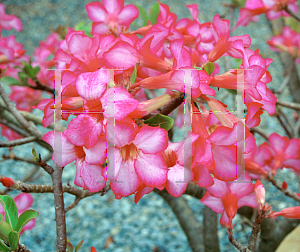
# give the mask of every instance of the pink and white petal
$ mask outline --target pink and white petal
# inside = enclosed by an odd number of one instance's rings
[[[91,148],[86,149],[85,152],[86,154],[85,161],[90,164],[94,165],[98,164],[102,164],[105,162],[106,158],[107,142],[104,137],[101,137],[96,144]]]
[[[120,152],[120,150],[119,148],[115,148],[111,146],[112,147],[108,147],[107,152],[107,157],[108,161],[107,168],[107,179],[111,180],[113,181],[117,179],[119,171],[121,170],[121,166],[124,162]]]
[[[294,138],[289,140],[289,144],[285,151],[285,155],[284,155],[286,159],[295,158],[299,158],[300,156],[300,139],[296,138]]]
[[[151,127],[144,124],[140,129],[135,138],[133,142],[133,143],[138,149],[143,151],[143,153],[148,154],[155,154],[164,151],[168,146],[168,135],[167,131],[159,127]]]
[[[92,31],[93,35],[95,33],[101,35],[107,34],[110,30],[107,24],[105,23],[93,23],[92,26]]]
[[[94,72],[86,72],[79,75],[76,81],[76,89],[79,95],[83,98],[87,100],[96,100],[100,98],[102,96],[105,91],[107,87],[107,83],[109,82],[111,78],[109,70],[103,69],[99,69],[98,71]]]
[[[153,191],[154,188],[152,187],[143,187],[143,188],[137,191],[137,194],[136,192],[134,199],[136,205],[142,197],[146,194],[148,194]]]
[[[207,168],[201,164],[196,164],[198,165],[193,168],[194,178],[193,182],[198,185],[202,187],[209,187],[213,185],[214,183],[214,181],[212,177],[211,177],[209,172]]]
[[[102,170],[103,168],[99,165],[90,165],[86,162],[83,162],[80,173],[84,183],[90,192],[97,192],[104,188],[106,184],[106,180],[102,175]]]
[[[7,58],[9,60],[14,60],[14,53],[15,55],[14,49],[6,47],[0,46],[0,52],[4,54]]]
[[[283,153],[287,147],[289,143],[289,141],[287,137],[285,136],[280,136],[280,135],[276,133],[272,133],[269,137],[268,139],[269,139],[270,144],[274,150],[278,153]]]
[[[128,116],[128,115],[136,109],[139,104],[139,102],[135,99],[133,97],[124,87],[118,87],[116,88],[111,88],[107,90],[107,98],[106,105],[107,105],[106,109],[107,117],[113,117],[117,120],[121,120]]]
[[[86,148],[90,148],[94,146],[97,142],[102,132],[103,127],[101,122],[96,122],[98,121],[94,118],[93,118],[87,114],[80,114],[80,115],[73,119],[71,121],[68,126],[67,130],[64,132],[68,140],[73,144],[79,146],[85,146]]]
[[[212,173],[213,173],[215,177],[221,180],[228,181],[232,181],[237,179],[242,173],[242,169],[241,165],[237,164],[237,160],[236,156],[240,157],[241,156],[236,153],[240,150],[235,147],[237,146],[219,146],[215,145],[212,150],[215,163],[215,168]]]
[[[237,129],[235,126],[233,129],[225,126],[218,126],[209,137],[208,139],[213,143],[217,145],[229,145],[236,144],[237,142]]]
[[[74,184],[82,188],[86,187],[85,186],[84,182],[81,176],[80,172],[83,165],[84,160],[83,158],[81,159],[77,159],[75,163],[76,167],[76,173],[74,181]]]
[[[168,173],[167,167],[161,154],[151,155],[140,152],[136,160],[135,161],[134,166],[137,174],[140,180],[147,186],[152,187],[159,186],[165,183],[167,179],[167,171]]]
[[[90,3],[85,6],[86,8],[87,13],[89,18],[94,22],[105,22],[107,19],[107,13],[103,6],[100,2],[94,2]]]
[[[239,208],[243,206],[249,206],[255,208],[257,208],[257,202],[255,196],[256,195],[248,195],[238,200],[237,207]]]
[[[123,8],[118,17],[119,25],[128,26],[139,16],[139,11],[137,7],[133,5],[129,4],[131,5],[127,5]]]
[[[21,213],[28,209],[33,203],[33,197],[28,193],[21,193],[15,197],[14,196],[14,200],[15,202],[19,213]]]
[[[228,185],[228,183],[224,181],[222,181],[216,178],[213,178],[214,184],[211,186],[206,188],[208,192],[210,192],[213,196],[218,197],[222,197],[229,192],[230,192]]]
[[[232,194],[236,194],[238,198],[241,198],[254,192],[254,186],[251,182],[251,181],[250,177],[246,174],[245,175],[245,182],[240,182],[242,183],[235,182],[230,184],[230,189]]]
[[[64,133],[58,132],[56,132],[56,134],[61,134],[60,136],[58,135],[57,139],[61,141],[56,142],[55,139],[55,132],[54,131],[50,131],[44,135],[42,139],[46,142],[51,145],[54,151],[53,154],[52,159],[55,164],[61,167],[63,167],[77,159],[79,153],[77,152],[76,151],[75,145],[71,144],[67,139]]]
[[[222,200],[223,199],[212,196],[209,192],[206,192],[202,199],[199,201],[210,208],[215,212],[219,214],[223,212],[224,208],[222,201]]]
[[[185,190],[189,182],[192,180],[193,176],[192,171],[183,167],[178,164],[176,164],[176,165],[170,168],[169,168],[167,176],[166,189],[173,197],[180,197]]]
[[[126,162],[121,162],[123,163],[119,165],[123,167],[121,168],[116,179],[116,181],[112,181],[110,185],[111,185],[111,188],[117,198],[118,196],[124,197],[128,196],[132,194],[139,188],[140,182],[140,181],[136,173],[134,166],[134,162],[133,160],[129,160]]]
[[[225,210],[224,210],[221,216],[220,220],[220,224],[226,226],[228,223],[229,225],[229,219],[227,215]]]
[[[122,41],[118,41],[116,44],[111,47],[109,51],[104,53],[103,56],[104,58],[110,66],[115,68],[122,69],[128,69],[135,66],[136,63],[138,63],[139,57],[139,55],[136,49],[128,43]]]
[[[20,19],[12,15],[5,15],[0,18],[0,26],[5,29],[9,30],[13,28],[19,32],[22,30],[22,23]]]
[[[124,0],[102,0],[103,5],[108,13],[111,14],[113,14],[118,15],[120,12],[124,7]]]
[[[107,122],[107,139],[110,144],[114,145],[119,148],[129,144],[133,141],[137,133],[137,127],[135,123],[131,120],[124,120],[120,121],[114,120],[110,117]]]

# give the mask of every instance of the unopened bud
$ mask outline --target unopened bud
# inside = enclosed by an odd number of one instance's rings
[[[281,186],[283,190],[286,190],[288,188],[288,184],[284,181],[283,180],[282,186]]]
[[[258,206],[260,211],[261,211],[265,202],[265,190],[263,184],[259,181],[261,180],[257,180],[255,186],[254,192]]]

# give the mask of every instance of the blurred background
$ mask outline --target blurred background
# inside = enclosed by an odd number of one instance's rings
[[[172,211],[159,195],[152,193],[145,196],[135,205],[133,196],[116,200],[111,192],[102,197],[98,195],[84,199],[73,209],[66,214],[67,228],[67,236],[74,245],[84,239],[81,251],[89,251],[92,245],[99,251],[156,251],[190,251],[186,237]],[[63,1],[55,0],[45,0],[39,1],[25,0],[2,0],[6,8],[6,13],[14,15],[21,19],[24,29],[20,32],[2,30],[2,36],[15,35],[18,42],[22,43],[28,55],[32,55],[35,47],[60,25],[68,27],[73,27],[81,21],[90,22],[86,12],[85,5],[92,1],[82,0]],[[22,234],[20,241],[33,251],[44,252],[55,251],[56,233],[55,228],[53,198],[53,194],[33,194],[34,200],[32,208],[40,212],[35,228]],[[277,54],[270,50],[265,41],[271,37],[272,33],[265,16],[261,14],[259,23],[251,23],[246,27],[240,27],[231,35],[238,35],[249,34],[252,39],[252,50],[259,49],[263,57],[273,58],[273,62],[269,68],[273,80],[268,86],[271,90],[279,87],[283,80],[282,74],[283,70]],[[220,0],[181,1],[177,0],[168,1],[162,0],[161,2],[170,6],[170,10],[178,15],[178,19],[191,16],[185,4],[197,3],[199,8],[199,22],[211,22],[215,14],[221,15],[226,19],[230,19],[235,26],[238,16],[238,10],[229,13]],[[35,166],[10,160],[0,163],[0,171],[2,175],[9,176],[15,179],[20,179]],[[292,206],[293,201],[279,193],[267,183],[267,200],[270,199],[280,209],[284,207]],[[270,116],[265,112],[262,118],[261,127],[270,132],[276,132],[284,136],[285,133],[274,119],[270,120]],[[238,215],[236,219],[235,236],[241,242],[246,242],[250,235],[250,228],[242,223]],[[202,215],[203,205],[197,200],[189,196],[183,195],[198,219],[202,222]],[[226,229],[219,225],[219,236],[221,251],[234,251],[233,247],[228,241]],[[13,152],[22,157],[31,157],[31,149],[36,146],[31,143],[23,147],[14,147]],[[64,181],[69,181],[73,184],[75,173],[75,165],[68,165],[64,171]],[[41,170],[37,169],[35,183],[51,183],[51,178]],[[156,1],[129,0],[125,4],[136,4],[149,10]],[[290,185],[296,179],[293,173],[282,171],[278,181],[282,183],[283,179]],[[65,205],[68,206],[73,203],[75,197],[65,194]],[[291,100],[290,90],[286,89],[282,95],[283,99]],[[222,102],[229,103],[234,107],[234,98],[230,95]],[[176,132],[177,142],[183,138],[178,128]],[[220,62],[221,73],[228,70],[224,66],[224,62]],[[0,154],[9,154],[8,149],[0,148]],[[37,148],[43,157],[47,156],[47,151]],[[135,22],[136,27],[141,26],[141,19]],[[258,137],[258,142],[262,143],[262,139]],[[230,0],[223,2],[230,5]],[[12,196],[18,194],[13,191]],[[5,139],[0,137],[1,141]]]

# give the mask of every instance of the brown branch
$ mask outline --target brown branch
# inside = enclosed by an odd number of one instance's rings
[[[10,141],[3,141],[1,142],[0,140],[0,147],[10,147],[26,144],[32,142],[36,140],[36,137],[34,136],[28,136],[30,137],[21,138],[23,139],[18,139]]]
[[[263,219],[263,212],[259,212],[258,216],[257,217],[253,227],[252,226],[252,231],[249,240],[248,245],[248,249],[252,251],[254,251],[256,246],[258,236],[261,228],[261,224]]]
[[[78,204],[81,200],[81,198],[77,196],[72,204],[65,209],[65,213],[72,209],[76,206],[78,205]]]
[[[239,251],[244,252],[251,252],[247,247],[243,245],[231,235],[229,235],[229,240]]]
[[[33,86],[31,85],[27,86],[29,87],[36,90],[46,91],[54,95],[55,91],[55,89],[51,87],[45,85],[40,82],[39,80],[35,79],[33,80],[37,86]]]
[[[176,198],[170,195],[165,189],[161,191],[155,188],[153,191],[162,197],[167,203],[171,207],[188,239],[190,247],[193,252],[203,252],[204,250],[203,240],[202,233],[202,227],[195,217],[194,214],[183,197],[178,197]]]
[[[276,104],[278,105],[282,105],[281,106],[293,109],[297,111],[300,111],[300,104],[298,103],[291,102],[287,101],[277,100]]]
[[[205,252],[212,252],[210,251],[218,252],[220,251],[219,244],[218,235],[217,233],[218,229],[217,224],[218,226],[218,218],[217,213],[210,209],[209,207],[205,206],[203,212],[203,238],[204,242]]]
[[[300,17],[298,16],[287,7],[289,6],[287,6],[283,9],[296,20],[299,22],[300,22]]]
[[[10,111],[20,124],[22,126],[30,133],[38,139],[41,140],[43,136],[43,133],[41,132],[34,126],[25,119],[20,113],[13,102],[11,101],[5,92],[1,85],[0,86],[0,94],[9,111]]]
[[[295,200],[300,203],[300,199],[295,192],[294,192],[287,188],[288,189],[283,189],[274,178],[273,178],[269,176],[268,177],[267,175],[266,180],[272,183],[276,188],[282,192],[287,196],[294,199]]]
[[[274,114],[274,115],[278,120],[280,124],[285,131],[289,138],[291,139],[292,137],[292,135],[288,129],[285,124],[282,120],[280,116],[281,112],[277,113]]]
[[[268,133],[264,130],[258,127],[254,127],[256,128],[251,128],[250,131],[252,133],[257,133],[263,137],[264,139],[268,141]]]
[[[180,93],[180,95],[171,101],[167,104],[161,109],[160,114],[164,115],[168,115],[183,103],[185,97],[184,93]]]
[[[198,199],[202,199],[202,198],[204,195],[206,191],[207,190],[203,187],[201,187],[193,183],[189,183],[187,187],[185,192],[183,193],[189,195]]]

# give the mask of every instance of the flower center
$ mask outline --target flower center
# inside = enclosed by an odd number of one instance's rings
[[[125,146],[121,148],[121,154],[124,160],[127,161],[129,159],[136,159],[136,158],[138,154],[138,150],[136,146],[132,143],[128,145],[125,145]]]
[[[168,168],[169,167],[172,167],[176,165],[177,157],[176,153],[172,150],[170,149],[163,151],[163,156],[166,164]]]

